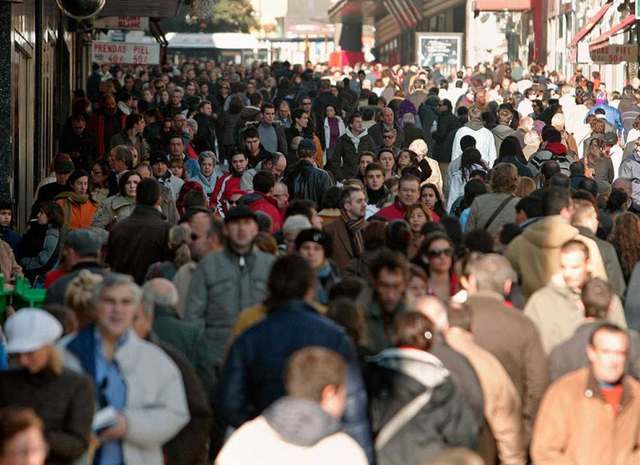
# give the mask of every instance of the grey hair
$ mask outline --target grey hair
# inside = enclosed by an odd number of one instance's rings
[[[198,162],[200,163],[206,159],[212,159],[216,164],[218,161],[218,159],[214,151],[204,151],[199,154],[198,158]]]
[[[94,305],[97,305],[105,291],[114,287],[127,286],[132,295],[134,305],[140,305],[142,298],[142,292],[139,286],[134,282],[133,278],[129,275],[118,273],[108,273],[101,282],[97,283],[95,289],[93,297],[94,297]]]
[[[187,127],[188,126],[193,129],[197,132],[198,128],[198,124],[196,120],[191,118],[190,118],[186,120]]]
[[[509,281],[513,283],[517,281],[517,275],[507,258],[499,254],[491,253],[478,256],[469,260],[465,267],[464,272],[465,276],[474,276],[479,290],[489,290],[503,295],[505,283]]]
[[[154,314],[154,310],[156,306],[163,306],[175,309],[178,303],[179,297],[176,287],[172,282],[161,278],[157,278],[146,282],[142,287],[142,307],[146,317],[152,318]],[[168,292],[165,291],[161,292],[157,290],[155,285],[158,280],[166,281],[171,286],[168,286]]]

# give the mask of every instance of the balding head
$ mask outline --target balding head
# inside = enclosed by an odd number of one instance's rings
[[[446,306],[437,298],[432,296],[426,296],[418,299],[414,304],[412,310],[421,313],[429,318],[433,323],[435,330],[439,332],[447,331],[449,325]]]
[[[158,306],[175,310],[179,298],[177,290],[174,284],[170,281],[164,278],[154,278],[144,284],[142,288],[143,294],[142,299],[143,309],[147,317],[153,317],[154,309]]]

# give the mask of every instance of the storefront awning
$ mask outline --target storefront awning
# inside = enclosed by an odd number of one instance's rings
[[[506,10],[511,11],[527,11],[531,9],[531,0],[475,0],[473,9],[476,11],[502,11]]]
[[[583,28],[578,31],[571,42],[570,41],[569,47],[575,47],[602,19],[612,4],[611,3],[607,3],[587,22]]]
[[[590,48],[596,48],[608,42],[609,38],[618,33],[626,30],[630,28],[636,21],[636,15],[629,15],[619,23],[609,30],[590,42]]]

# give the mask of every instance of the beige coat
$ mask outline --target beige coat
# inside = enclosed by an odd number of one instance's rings
[[[505,254],[520,277],[525,299],[527,299],[536,291],[547,285],[553,276],[560,271],[560,247],[569,240],[576,239],[585,243],[589,250],[592,276],[607,280],[607,276],[603,261],[598,248],[594,241],[581,235],[578,230],[558,215],[543,218],[526,227],[524,231],[509,244]]]
[[[501,465],[522,465],[526,464],[527,453],[523,438],[523,429],[521,405],[521,401],[515,386],[499,360],[489,352],[483,349],[474,342],[471,333],[458,328],[453,328],[446,333],[446,340],[452,348],[466,357],[472,365],[478,376],[484,397],[484,414],[497,445]]]
[[[471,205],[471,208],[465,231],[470,231],[474,229],[484,229],[485,226],[500,206],[510,195],[505,193],[486,193],[475,198]],[[519,197],[513,196],[492,221],[487,230],[492,236],[497,237],[503,225],[509,223],[515,223],[516,219],[516,213],[515,206],[520,201]]]
[[[560,379],[549,388],[542,402],[535,425],[531,450],[534,465],[640,465],[640,384],[627,375],[623,380],[623,393],[620,411],[616,414],[603,399],[596,381],[587,367],[570,373]]]
[[[572,337],[579,326],[585,322],[584,311],[580,304],[580,295],[560,282],[561,278],[556,278],[548,285],[534,293],[529,299],[524,309],[525,315],[531,319],[538,328],[546,354],[548,354],[558,345]],[[614,294],[614,304],[609,312],[608,320],[622,327],[627,327],[624,310],[618,297]]]
[[[16,274],[22,274],[22,269],[16,260],[13,252],[10,245],[6,242],[0,239],[0,271],[4,276],[5,283],[9,283],[13,280]]]

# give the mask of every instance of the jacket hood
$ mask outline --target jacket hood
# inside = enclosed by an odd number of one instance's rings
[[[566,155],[567,151],[567,150],[566,146],[559,142],[548,142],[545,147],[546,149],[554,155]]]
[[[484,124],[480,121],[468,121],[465,126],[475,131],[479,131],[479,130],[484,128]]]
[[[428,352],[410,348],[390,348],[384,350],[378,355],[371,358],[370,360],[382,367],[393,370],[398,371],[411,377],[428,388],[434,388],[444,382],[449,376],[449,372],[438,358]]]
[[[284,441],[303,447],[311,447],[323,439],[340,431],[341,427],[339,420],[331,416],[320,407],[319,403],[304,399],[287,396],[276,401],[264,411],[263,416],[269,425],[281,436]]]
[[[558,215],[554,215],[540,219],[526,228],[522,234],[524,238],[531,242],[539,248],[559,248],[566,242],[574,238],[579,233],[577,229],[569,224],[568,222]]]

